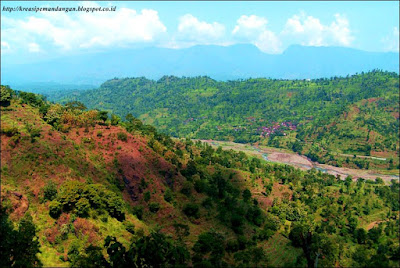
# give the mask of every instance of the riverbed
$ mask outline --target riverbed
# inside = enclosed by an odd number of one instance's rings
[[[314,168],[322,172],[330,174],[335,176],[340,175],[343,179],[350,175],[355,179],[361,178],[370,180],[374,180],[379,177],[388,182],[392,180],[392,179],[399,180],[399,176],[393,175],[381,174],[375,170],[364,170],[341,167],[337,167],[312,161],[306,157],[289,151],[275,148],[265,147],[259,147],[248,144],[243,144],[225,141],[205,140],[200,141],[207,143],[216,148],[220,146],[226,150],[232,149],[238,151],[242,151],[246,153],[260,158],[268,162],[285,164],[293,166],[303,170],[308,170]]]

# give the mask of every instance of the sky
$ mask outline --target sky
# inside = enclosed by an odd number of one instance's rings
[[[1,1],[1,52],[2,62],[8,60],[17,63],[49,59],[61,56],[122,48],[133,48],[150,46],[179,49],[197,45],[218,45],[225,46],[237,44],[253,44],[265,53],[280,54],[291,45],[318,46],[339,46],[379,52],[399,52],[399,1],[353,1],[308,1],[255,1],[251,2],[237,1],[182,1],[142,2],[118,1],[81,2],[75,1],[29,2]],[[76,12],[54,11],[11,11],[7,8],[21,7],[26,8],[57,7],[73,8],[115,7],[115,11]]]

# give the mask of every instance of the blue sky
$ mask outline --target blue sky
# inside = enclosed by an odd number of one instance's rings
[[[174,48],[178,49],[198,45],[230,45],[240,43],[253,44],[265,53],[280,54],[290,45],[297,44],[312,46],[341,46],[370,51],[399,51],[399,1],[364,2],[360,1],[348,2],[344,1],[332,2],[278,2],[264,1],[245,2],[241,1],[227,2],[131,2],[125,1],[111,2],[19,2],[1,1],[1,56],[3,61],[25,62],[79,53],[120,48],[151,46]],[[10,12],[4,11],[4,7],[17,7],[76,7],[80,6],[91,7],[103,7],[116,6],[116,12]]]

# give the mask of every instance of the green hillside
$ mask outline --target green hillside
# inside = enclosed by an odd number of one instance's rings
[[[399,76],[395,73],[374,71],[346,77],[336,77],[328,79],[300,80],[253,79],[222,82],[206,77],[184,78],[166,76],[157,81],[140,78],[115,79],[107,81],[98,89],[71,94],[57,95],[56,101],[79,100],[89,107],[108,111],[123,117],[129,113],[149,124],[154,125],[159,131],[175,137],[183,137],[201,139],[228,140],[243,143],[257,143],[280,148],[286,148],[305,155],[317,162],[354,168],[395,170],[399,168],[398,154],[399,146]],[[354,155],[367,157],[355,158]]]
[[[124,121],[114,115],[110,117],[103,111],[89,110],[80,102],[69,102],[64,105],[49,103],[36,94],[15,91],[1,86],[1,168],[0,267],[255,267],[313,267],[316,261],[319,267],[399,267],[399,182],[394,180],[389,185],[380,180],[372,181],[344,179],[312,170],[305,172],[289,166],[268,163],[233,150],[214,149],[208,145],[186,139],[175,140],[130,115]]]

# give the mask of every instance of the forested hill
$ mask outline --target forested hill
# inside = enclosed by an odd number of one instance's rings
[[[244,153],[231,150],[215,149],[208,145],[186,139],[175,140],[130,115],[123,122],[113,115],[110,119],[105,111],[87,110],[82,103],[53,104],[32,93],[15,91],[5,86],[0,86],[1,125],[0,130],[1,152],[0,267],[240,267],[313,267],[315,262],[321,267],[399,267],[399,181],[393,180],[387,185],[382,179],[370,180],[337,177],[314,169],[303,171],[290,166],[268,163]]]
[[[370,168],[370,164],[386,168],[395,168],[398,162],[396,155],[399,145],[398,139],[399,131],[399,76],[395,73],[376,71],[344,77],[335,77],[328,79],[301,80],[252,79],[223,82],[214,80],[208,77],[180,78],[166,75],[157,81],[141,78],[112,79],[102,84],[99,89],[77,93],[72,96],[65,96],[64,100],[78,99],[91,108],[95,108],[124,116],[130,113],[146,122],[155,126],[161,131],[176,137],[186,137],[203,139],[230,140],[238,142],[259,142],[270,146],[288,148],[307,155],[313,160],[338,165],[345,165],[363,168]],[[379,163],[363,160],[356,162],[341,154],[373,155],[386,157],[388,161]]]

